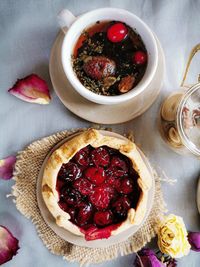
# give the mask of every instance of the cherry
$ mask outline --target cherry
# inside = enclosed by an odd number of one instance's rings
[[[104,169],[100,167],[90,167],[86,169],[84,173],[85,177],[90,180],[97,185],[98,185],[104,182],[105,178],[106,178],[105,175]]]
[[[62,166],[58,174],[59,179],[63,180],[67,182],[71,182],[76,179],[80,177],[81,175],[81,171],[79,167],[78,168],[77,164],[70,162],[67,163],[62,165]]]
[[[107,170],[106,172],[107,176],[116,177],[114,178],[126,176],[128,172],[128,168],[127,163],[123,159],[118,156],[113,156],[111,160],[110,166]]]
[[[91,203],[98,209],[106,209],[108,206],[112,197],[114,196],[114,189],[108,186],[109,185],[102,184],[94,189],[94,192],[90,195],[89,196]]]
[[[77,222],[79,226],[83,226],[83,225],[87,224],[87,223],[90,219],[92,215],[93,211],[93,209],[91,203],[81,203],[81,206],[80,204],[77,218]]]
[[[66,204],[72,205],[76,205],[81,202],[82,198],[80,193],[76,190],[68,187],[63,187],[61,191],[60,198],[66,202],[68,203]]]
[[[111,162],[110,166],[113,168],[114,168],[125,171],[126,172],[128,171],[128,167],[125,161],[126,160],[124,160],[118,156],[113,156],[111,160]]]
[[[102,147],[101,147],[94,149],[91,155],[92,160],[96,166],[100,166],[105,167],[109,165],[110,160],[110,156],[106,148]]]
[[[112,223],[113,215],[111,211],[99,211],[95,213],[94,216],[94,220],[95,224],[101,226],[105,226]]]
[[[146,63],[147,59],[147,54],[145,52],[141,51],[136,51],[133,56],[133,63],[138,65],[142,65]]]
[[[108,184],[114,188],[119,188],[121,183],[120,184],[120,180],[119,179],[115,179],[117,178],[113,176],[109,176],[108,178],[107,176],[106,183]]]
[[[89,165],[89,149],[90,148],[86,147],[84,148],[79,151],[78,151],[74,157],[75,161],[80,165],[85,167]]]
[[[127,172],[126,171],[115,168],[110,167],[110,168],[106,170],[106,173],[107,177],[115,177],[113,178],[117,179],[121,177],[127,176]]]
[[[122,196],[114,202],[112,204],[113,211],[115,215],[119,218],[125,218],[127,214],[127,212],[130,208],[131,207],[131,203],[128,197],[124,196]]]
[[[120,42],[120,41],[124,40],[128,33],[128,29],[127,28],[123,23],[119,22],[118,22],[114,24],[109,27],[107,31],[107,37],[109,40],[110,41],[114,43]]]
[[[93,192],[94,185],[91,182],[85,178],[80,178],[76,180],[73,185],[75,189],[76,188],[82,195],[87,195],[91,193],[92,192]]]
[[[118,184],[116,188],[118,192],[124,194],[128,194],[132,192],[133,190],[133,185],[131,180],[127,178],[123,178],[125,179],[122,179],[120,183]]]

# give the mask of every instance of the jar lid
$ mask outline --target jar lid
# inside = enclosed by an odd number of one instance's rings
[[[177,125],[178,131],[182,139],[184,145],[194,154],[200,156],[200,83],[197,83],[189,89],[180,102],[177,111]]]

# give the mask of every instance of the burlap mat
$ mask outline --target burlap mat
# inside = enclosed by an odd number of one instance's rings
[[[48,226],[43,219],[37,204],[36,193],[36,188],[37,178],[42,164],[46,156],[53,146],[64,138],[78,131],[76,130],[66,131],[60,132],[53,135],[34,142],[27,147],[22,151],[18,153],[17,160],[15,167],[14,176],[15,184],[12,189],[12,193],[17,208],[26,218],[31,219],[36,227],[39,236],[47,248],[54,254],[63,256],[64,259],[72,262],[77,261],[82,265],[92,263],[99,263],[116,258],[119,255],[126,255],[137,251],[146,245],[156,234],[157,229],[156,228],[157,223],[162,216],[165,209],[165,205],[160,186],[160,181],[158,176],[155,171],[155,197],[153,207],[149,216],[144,225],[131,237],[126,241],[103,249],[101,248],[87,248],[74,245],[65,241],[56,235]]]

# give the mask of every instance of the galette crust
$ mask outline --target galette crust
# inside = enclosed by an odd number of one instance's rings
[[[76,235],[85,236],[76,225],[69,221],[70,215],[62,210],[58,205],[59,197],[56,187],[57,175],[63,163],[67,163],[78,151],[89,144],[95,148],[104,145],[118,150],[132,161],[133,167],[139,174],[138,183],[141,190],[141,194],[136,209],[131,208],[128,212],[127,218],[117,229],[112,231],[111,235],[115,235],[129,228],[134,225],[139,225],[143,221],[147,208],[148,193],[152,185],[152,178],[134,143],[128,140],[122,139],[101,134],[100,131],[93,129],[89,129],[71,139],[62,145],[52,153],[48,160],[44,169],[42,184],[42,195],[45,203],[48,209],[55,219],[57,225],[71,232]]]

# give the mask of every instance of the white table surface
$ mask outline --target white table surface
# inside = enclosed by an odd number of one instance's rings
[[[135,120],[119,125],[113,126],[113,129],[120,133],[129,130],[134,130],[136,140],[153,164],[163,169],[169,177],[177,179],[177,183],[173,187],[163,182],[162,186],[165,198],[169,211],[183,217],[188,230],[200,231],[200,222],[195,200],[196,194],[197,179],[200,173],[200,165],[197,159],[180,156],[169,149],[160,138],[156,121],[160,104],[166,95],[170,92],[177,89],[180,83],[187,57],[192,47],[200,41],[199,36],[200,21],[199,17],[200,1],[195,0],[165,1],[156,0],[148,1],[128,1],[124,0],[102,1],[37,0],[17,0],[0,0],[0,120],[1,124],[0,131],[0,158],[13,154],[34,140],[64,129],[75,127],[89,126],[91,124],[74,115],[65,108],[55,94],[51,86],[48,70],[48,63],[51,47],[58,30],[58,25],[56,21],[56,14],[64,7],[68,8],[76,15],[99,7],[112,6],[127,9],[140,17],[155,31],[163,46],[166,57],[166,73],[163,90],[154,105],[144,114]],[[78,266],[78,264],[65,262],[62,258],[51,254],[40,240],[32,223],[21,215],[17,210],[11,199],[6,197],[10,192],[13,181],[0,181],[0,223],[10,228],[20,241],[20,249],[18,255],[11,261],[5,264],[6,267],[41,267],[46,266],[51,267]],[[17,79],[34,72],[48,81],[53,99],[49,105],[45,106],[26,103],[8,94],[7,91]],[[200,267],[200,254],[192,252],[186,257],[181,259],[178,266],[187,267]],[[115,260],[98,265],[107,267],[132,266],[133,255],[119,257]],[[200,72],[199,65],[196,60],[194,68],[195,72]]]

